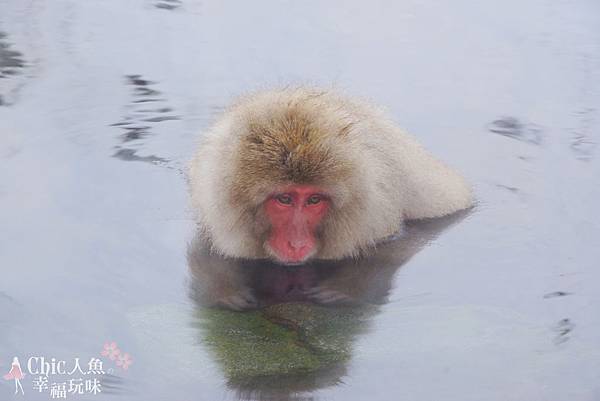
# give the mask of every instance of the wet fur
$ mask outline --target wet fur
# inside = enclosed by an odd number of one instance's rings
[[[320,243],[317,259],[339,259],[360,254],[371,249],[374,244],[399,230],[404,220],[439,217],[470,207],[472,203],[472,192],[461,176],[431,156],[414,139],[399,128],[379,110],[368,103],[344,97],[333,92],[307,88],[295,88],[262,92],[242,98],[227,110],[204,135],[190,167],[191,199],[205,237],[214,251],[227,256],[246,258],[264,258],[269,256],[264,246],[269,230],[262,208],[263,201],[276,190],[290,184],[309,184],[325,188],[331,196],[332,206],[317,234]]]

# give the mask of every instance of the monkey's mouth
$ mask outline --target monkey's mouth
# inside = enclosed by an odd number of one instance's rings
[[[295,266],[302,265],[306,263],[316,255],[317,251],[316,247],[314,247],[309,251],[301,256],[284,256],[279,254],[273,247],[266,243],[265,249],[269,258],[275,262],[282,265],[289,266]]]

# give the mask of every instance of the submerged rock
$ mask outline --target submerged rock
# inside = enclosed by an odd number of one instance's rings
[[[277,376],[313,372],[347,362],[350,358],[353,339],[362,329],[372,307],[342,307],[332,308],[304,303],[284,303],[270,306],[258,311],[241,312],[219,309],[207,309],[203,313],[204,342],[212,348],[227,377],[231,380],[250,379],[254,377]]]

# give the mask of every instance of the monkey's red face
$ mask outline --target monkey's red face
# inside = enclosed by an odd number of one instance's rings
[[[326,193],[316,187],[307,185],[291,185],[271,195],[264,204],[265,212],[271,226],[271,230],[266,244],[269,250],[278,261],[287,264],[298,264],[304,262],[316,253],[318,245],[316,234],[319,224],[327,212],[330,205],[330,200]]]

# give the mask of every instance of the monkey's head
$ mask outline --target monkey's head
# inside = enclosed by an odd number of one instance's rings
[[[347,145],[353,140],[348,136],[354,123],[351,115],[334,110],[323,110],[316,95],[293,102],[278,102],[271,99],[255,99],[250,104],[244,103],[233,108],[214,126],[202,145],[192,166],[192,198],[200,210],[202,226],[215,251],[228,256],[247,258],[268,258],[282,264],[299,264],[311,259],[338,259],[349,256],[355,256],[374,242],[366,206],[369,194],[356,146]],[[397,228],[399,222],[389,222]]]
[[[340,143],[350,125],[322,121],[319,115],[297,104],[285,106],[262,115],[254,115],[246,127],[247,132],[241,139],[233,177],[229,188],[231,203],[240,215],[246,215],[247,220],[253,228],[253,237],[261,244],[256,244],[267,257],[284,264],[301,264],[312,258],[328,258],[340,251],[333,232],[338,230],[349,201],[355,208],[360,201],[352,192],[357,176],[352,158]]]

